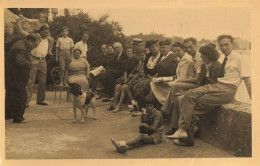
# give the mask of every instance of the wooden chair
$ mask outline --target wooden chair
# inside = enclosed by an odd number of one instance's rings
[[[54,104],[56,100],[56,92],[58,89],[60,93],[60,97],[59,104],[61,104],[61,92],[65,89],[67,92],[67,102],[69,101],[71,97],[70,88],[70,87],[63,85],[59,85],[60,83],[60,74],[61,68],[59,67],[54,67],[51,71],[51,76],[53,80],[54,86]]]

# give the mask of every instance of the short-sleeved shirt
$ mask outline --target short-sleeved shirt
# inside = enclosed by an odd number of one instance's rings
[[[81,57],[83,57],[87,58],[87,54],[86,54],[88,50],[88,46],[87,43],[82,42],[84,41],[80,41],[76,43],[74,49],[80,49],[82,53],[81,52]]]
[[[161,112],[155,109],[153,109],[153,111],[151,113],[147,114],[142,114],[140,118],[141,122],[141,123],[145,123],[147,124],[154,129],[153,133],[157,133],[162,134],[163,130],[163,118]]]
[[[227,57],[227,59],[224,71],[224,77],[218,78],[218,81],[222,83],[230,84],[234,85],[238,87],[239,86],[241,82],[243,77],[250,77],[250,66],[248,63],[248,59],[244,58],[242,58],[241,54],[238,53],[234,51],[232,51]]]
[[[62,37],[58,38],[56,45],[56,47],[62,50],[65,50],[70,49],[75,46],[74,45],[74,44],[72,39],[68,37]]]
[[[40,58],[42,58],[46,57],[48,50],[48,40],[47,38],[45,39],[41,39],[41,41],[37,47],[38,48],[33,49],[31,52],[32,56]]]
[[[193,60],[196,73],[196,74],[200,74],[201,72],[201,68],[203,63],[202,62],[201,55],[199,51],[197,51],[194,58],[192,56],[192,60]]]

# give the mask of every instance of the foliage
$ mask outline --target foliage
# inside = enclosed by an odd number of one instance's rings
[[[68,9],[64,9],[64,16],[55,17],[53,21],[49,24],[50,28],[50,32],[53,38],[56,39],[60,36],[60,31],[61,27],[66,26],[69,28],[69,37],[71,37],[75,43],[81,40],[81,32],[86,31],[89,33],[88,48],[88,57],[89,63],[93,66],[97,66],[97,60],[100,55],[100,50],[101,44],[105,43],[108,44],[112,44],[116,41],[118,41],[125,45],[125,36],[122,32],[122,27],[116,22],[108,22],[109,15],[104,15],[97,19],[93,19],[86,13],[81,10],[74,11],[72,15]]]

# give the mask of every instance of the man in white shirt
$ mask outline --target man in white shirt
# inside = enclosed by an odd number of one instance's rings
[[[32,50],[30,59],[33,61],[38,61],[38,64],[34,66],[33,67],[30,72],[29,80],[26,87],[27,93],[27,100],[26,107],[30,106],[29,105],[29,103],[32,97],[32,94],[33,88],[35,84],[36,76],[38,77],[39,84],[37,92],[37,104],[40,105],[47,105],[49,104],[44,101],[45,100],[46,80],[47,68],[47,64],[45,58],[47,54],[48,50],[48,41],[47,37],[49,34],[49,28],[46,26],[42,26],[40,29],[40,33],[41,41],[38,46],[38,47]],[[23,33],[27,33],[28,36],[30,34],[26,32],[25,32]]]
[[[218,37],[218,41],[220,49],[225,56],[221,69],[217,83],[205,85],[188,91],[182,96],[178,99],[179,103],[179,111],[180,115],[178,121],[178,125],[179,129],[170,137],[174,139],[173,142],[178,145],[194,145],[194,129],[195,125],[198,120],[197,115],[205,113],[209,111],[218,106],[232,102],[236,94],[237,88],[243,79],[245,82],[249,94],[251,99],[251,86],[250,73],[249,66],[246,65],[245,61],[242,61],[239,54],[232,50],[233,37],[229,35],[222,35]]]
[[[82,33],[82,40],[76,43],[74,49],[80,49],[82,53],[81,52],[81,57],[87,58],[87,54],[88,48],[87,41],[89,38],[89,36],[88,31],[87,33],[86,31]]]

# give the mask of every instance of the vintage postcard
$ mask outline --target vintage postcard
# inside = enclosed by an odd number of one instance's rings
[[[170,0],[149,0],[137,1],[109,0],[63,1],[1,0],[1,65],[1,95],[0,165],[90,165],[235,165],[233,166],[258,165],[259,148],[258,103],[258,61],[260,33],[259,28],[259,2],[252,0],[211,1],[201,0],[188,1]]]

